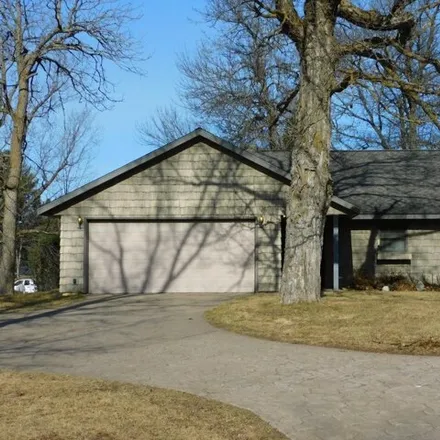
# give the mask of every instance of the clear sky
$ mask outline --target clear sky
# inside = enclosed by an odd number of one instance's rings
[[[136,138],[136,124],[152,116],[156,107],[166,105],[175,99],[179,75],[176,66],[177,55],[184,51],[191,53],[205,33],[210,31],[208,26],[203,24],[198,10],[204,10],[205,0],[163,0],[159,1],[137,0],[133,4],[139,5],[144,17],[134,24],[131,29],[136,38],[141,39],[145,52],[150,57],[142,66],[146,73],[146,77],[139,77],[112,67],[108,69],[109,79],[116,84],[116,94],[124,100],[115,104],[112,110],[96,114],[95,121],[100,134],[100,141],[92,166],[90,177],[98,177],[149,152],[148,148],[139,144]]]

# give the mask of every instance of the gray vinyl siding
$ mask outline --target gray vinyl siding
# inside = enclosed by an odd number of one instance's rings
[[[274,291],[278,289],[281,270],[281,246],[280,219],[284,212],[284,199],[288,186],[274,178],[250,166],[201,142],[156,164],[82,201],[59,213],[61,220],[60,292],[80,291],[84,289],[83,269],[84,265],[84,226],[79,230],[77,222],[78,215],[88,219],[98,218],[119,219],[127,218],[162,219],[235,219],[263,216],[266,224],[257,230],[257,253],[256,257],[257,287],[258,291]]]

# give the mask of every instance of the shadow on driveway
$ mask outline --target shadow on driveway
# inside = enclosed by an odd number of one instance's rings
[[[133,297],[139,295],[132,294],[130,295],[126,294],[112,295],[106,294],[105,296],[101,295],[97,298],[86,299],[77,303],[65,306],[63,306],[53,309],[36,312],[28,312],[30,313],[23,316],[15,317],[11,318],[0,319],[0,328],[6,327],[10,325],[31,321],[43,318],[51,317],[73,310],[79,309],[83,307],[104,303],[111,301],[117,300],[124,297]]]

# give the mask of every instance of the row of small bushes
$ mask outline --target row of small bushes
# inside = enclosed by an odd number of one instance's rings
[[[384,286],[388,286],[391,291],[411,291],[420,290],[420,280],[413,279],[409,276],[401,274],[385,274],[374,277],[366,275],[362,273],[356,273],[353,278],[352,286],[351,287],[356,290],[382,290]],[[423,290],[432,291],[440,291],[440,285],[428,283],[426,280],[422,283]]]

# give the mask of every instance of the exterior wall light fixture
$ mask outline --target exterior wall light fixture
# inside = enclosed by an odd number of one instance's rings
[[[82,229],[83,222],[83,218],[80,216],[78,216],[77,221],[78,225],[78,229]]]
[[[266,221],[263,215],[261,215],[257,217],[257,222],[259,226],[265,226],[263,225],[267,222]]]

